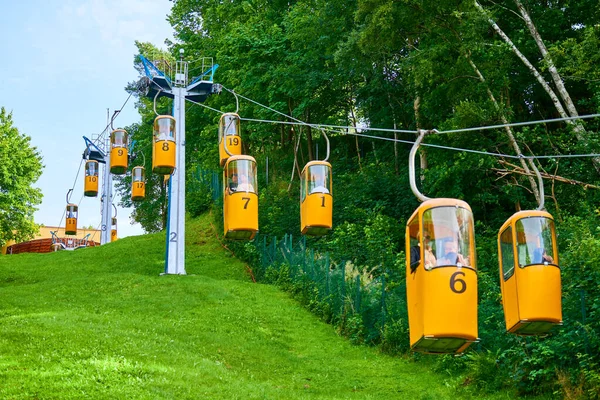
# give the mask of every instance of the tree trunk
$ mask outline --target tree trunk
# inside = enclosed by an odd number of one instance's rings
[[[425,148],[421,147],[419,152],[420,166],[420,172],[421,170],[420,178],[423,183],[424,180],[424,172],[428,167],[427,154]],[[421,97],[417,94],[413,104],[414,109],[416,126],[417,130],[421,130],[420,115]],[[417,137],[420,135],[417,133]]]
[[[399,166],[398,153],[397,144],[398,136],[397,132],[394,132],[394,157],[395,163],[394,161],[395,167],[395,174],[398,175],[399,175]],[[396,122],[394,122],[394,130],[398,129],[397,128]]]
[[[287,139],[287,143],[294,143],[293,139],[295,136],[294,126],[292,124],[291,129],[291,130],[292,131],[288,132]],[[291,98],[288,98],[288,115],[293,115],[293,111],[292,100]],[[282,134],[281,141],[282,148],[285,148],[285,143],[286,143],[283,135]]]
[[[534,76],[550,97],[556,109],[561,117],[568,117],[568,115],[564,109],[559,99],[551,87],[546,82],[539,72],[537,70],[530,62],[519,50],[512,41],[492,19],[488,17],[485,9],[481,6],[477,0],[475,0],[474,4],[479,11],[485,16],[492,27],[504,41],[508,44],[511,49],[530,71]]]
[[[570,116],[575,117],[579,115],[558,71],[537,29],[527,11],[519,0],[514,0],[514,1],[539,49],[548,67],[550,73],[560,96],[566,106]],[[572,122],[583,131],[583,127],[580,121],[576,120]]]
[[[354,128],[355,134],[356,132],[357,122],[354,110],[354,105],[352,99],[350,102],[351,117],[352,119],[352,125]],[[358,140],[358,136],[355,135],[355,143],[358,160],[359,168],[362,172],[360,149]]]
[[[552,88],[548,84],[543,77],[525,56],[518,49],[511,40],[493,20],[487,16],[485,9],[481,6],[477,0],[474,0],[475,7],[485,16],[492,27],[504,41],[508,44],[511,49],[530,71],[546,92],[551,99],[557,111],[562,118],[566,118],[575,115],[569,115],[565,110],[560,100]],[[588,146],[588,141],[581,122],[565,121],[569,124],[573,126],[573,130],[578,141],[584,145]],[[592,162],[597,172],[600,172],[600,158],[594,157]]]
[[[481,82],[485,85],[488,96],[494,105],[495,108],[498,113],[503,124],[507,125],[509,122],[500,107],[489,87],[484,77],[480,71],[469,56],[465,53],[465,57]],[[538,189],[538,185],[525,160],[522,157],[520,160],[523,170],[526,171],[526,176],[528,177],[530,185],[538,204],[541,204],[540,194]],[[517,155],[523,154],[512,132],[512,130],[509,126],[505,126],[504,128],[511,144]],[[532,163],[533,162],[530,158],[528,162]]]
[[[305,127],[306,131],[308,151],[308,155],[309,161],[310,161],[314,160],[313,145],[312,129],[311,126],[307,125]],[[306,116],[306,122],[310,124],[310,109],[307,109]]]
[[[397,132],[394,132],[394,145],[393,143],[394,151],[394,158],[395,174],[399,176],[399,170],[398,149],[398,145],[397,141],[398,137]],[[396,118],[393,106],[391,101],[391,97],[389,92],[387,92],[389,106],[392,113],[393,125],[393,129],[396,130],[397,128]]]
[[[292,184],[294,177],[294,173],[297,172],[299,177],[301,177],[301,172],[299,168],[297,157],[297,154],[299,146],[301,139],[301,130],[300,128],[298,138],[294,151],[294,164],[292,168],[291,176],[287,191],[289,192],[291,189]]]

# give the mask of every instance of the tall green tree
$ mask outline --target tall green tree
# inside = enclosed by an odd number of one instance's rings
[[[33,217],[35,206],[41,203],[42,193],[40,189],[32,187],[41,175],[43,167],[41,155],[31,143],[31,138],[23,134],[13,125],[12,113],[8,113],[3,106],[0,110],[0,161],[0,211],[0,246],[5,245],[8,240],[22,241],[31,238],[36,232],[38,227],[35,223]]]

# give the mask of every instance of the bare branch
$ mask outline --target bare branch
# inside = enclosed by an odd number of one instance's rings
[[[579,185],[585,188],[600,189],[600,187],[592,184],[552,174],[544,172],[540,172],[542,178],[546,179],[550,179],[573,185]],[[529,176],[534,176],[533,172],[526,173],[524,169],[514,164],[508,162],[504,160],[498,160],[499,163],[513,169],[499,169],[493,168],[494,172],[506,174],[507,173],[515,173],[521,175]]]

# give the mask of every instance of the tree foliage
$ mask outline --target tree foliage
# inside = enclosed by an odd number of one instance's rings
[[[10,240],[21,241],[29,239],[37,232],[38,226],[34,223],[33,214],[36,209],[35,206],[41,203],[42,195],[41,190],[32,186],[41,175],[43,167],[42,158],[36,148],[31,145],[29,137],[20,133],[18,129],[13,125],[12,114],[7,112],[3,106],[0,110],[0,161],[0,211],[0,247]]]
[[[489,22],[492,18],[551,89],[558,92],[550,65],[550,57],[580,116],[600,111],[598,1],[529,1],[524,5],[550,55],[543,57],[514,0],[479,2],[484,12],[471,0],[442,0],[428,3],[418,0],[347,0],[245,1],[177,0],[169,17],[177,41],[168,45],[171,59],[182,47],[190,59],[211,55],[220,66],[214,79],[224,86],[282,113],[309,122],[349,127],[326,132],[331,141],[330,161],[334,169],[334,231],[327,237],[309,242],[311,246],[330,252],[335,259],[350,258],[357,267],[370,271],[398,269],[404,243],[404,224],[418,203],[408,188],[407,156],[411,145],[354,136],[357,131],[391,139],[391,133],[362,132],[351,127],[363,126],[409,130],[426,129],[450,130],[559,117],[555,100]],[[596,204],[600,201],[600,180],[590,157],[540,158],[534,161],[546,175],[546,207],[556,217],[564,263],[565,323],[572,324],[549,340],[517,339],[504,335],[497,274],[496,231],[514,211],[538,206],[528,177],[519,171],[519,162],[511,158],[519,151],[527,155],[562,155],[600,152],[596,135],[600,119],[585,121],[585,143],[568,123],[549,123],[513,128],[510,136],[505,128],[426,136],[425,143],[507,155],[493,156],[422,146],[421,190],[430,197],[455,197],[469,201],[477,222],[480,291],[482,349],[467,361],[470,377],[482,390],[516,386],[521,393],[598,389],[599,363],[595,322],[581,323],[577,291],[584,287],[589,296],[597,297],[597,262],[583,262],[589,255],[580,240],[595,249],[599,224]],[[298,231],[298,171],[307,161],[323,156],[324,143],[321,132],[309,126],[279,125],[246,121],[241,125],[245,152],[257,158],[261,185],[266,181],[266,163],[269,159],[269,185],[260,187],[260,232],[280,236]],[[187,107],[186,160],[188,170],[202,169],[218,171],[216,124],[219,114],[189,103]],[[287,117],[239,98],[241,117],[291,122]],[[153,114],[151,101],[141,98],[138,103],[143,123],[132,131],[141,135],[140,148],[149,160],[151,148],[143,146]],[[159,221],[162,215],[150,201],[165,202],[160,196],[137,204],[135,218]],[[235,111],[235,98],[226,90],[208,98],[205,104],[222,111]],[[154,45],[137,43],[140,54],[159,54]],[[396,133],[396,138],[409,143],[416,137],[411,133]],[[482,383],[498,365],[505,370]],[[146,230],[160,229],[162,224],[148,221]],[[566,184],[565,178],[593,185]],[[572,272],[587,267],[585,275]],[[157,105],[166,111],[168,101]]]

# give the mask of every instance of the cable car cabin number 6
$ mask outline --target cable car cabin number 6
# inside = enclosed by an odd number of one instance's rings
[[[477,281],[473,221],[471,210],[467,203],[456,199],[431,199],[424,202],[414,213],[409,220],[406,231],[406,248],[407,260],[406,265],[408,309],[410,325],[410,342],[413,350],[430,353],[461,353],[477,339]]]

